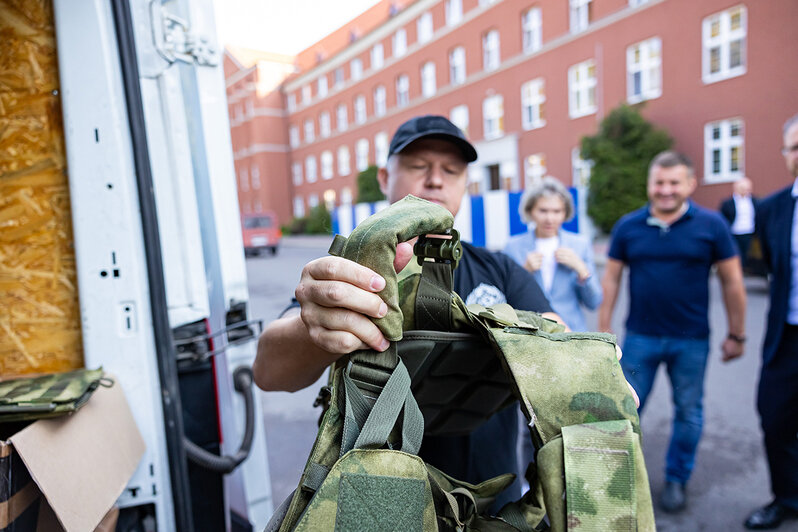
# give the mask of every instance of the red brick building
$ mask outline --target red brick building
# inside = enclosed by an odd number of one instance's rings
[[[534,176],[550,174],[581,188],[589,175],[589,165],[577,156],[580,137],[594,133],[602,117],[621,102],[643,103],[642,114],[675,137],[675,148],[693,158],[700,184],[696,201],[712,207],[731,192],[730,182],[745,174],[753,180],[755,193],[762,196],[786,184],[789,179],[780,154],[782,122],[798,111],[798,95],[791,61],[798,56],[798,3],[793,0],[744,1],[714,0],[421,0],[401,2],[385,0],[290,60],[273,56],[250,67],[239,51],[228,50],[226,67],[234,147],[244,213],[266,207],[277,210],[284,221],[289,202],[295,216],[322,201],[336,205],[356,200],[356,175],[369,164],[384,163],[391,134],[400,123],[415,115],[433,113],[448,116],[468,133],[480,155],[469,171],[469,190],[476,195],[497,188],[520,189]],[[259,189],[251,182],[253,163],[259,170]],[[287,76],[278,88],[276,70]]]

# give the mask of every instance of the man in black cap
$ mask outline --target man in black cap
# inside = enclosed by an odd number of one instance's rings
[[[387,307],[377,294],[385,285],[384,279],[369,269],[345,259],[329,256],[306,264],[295,292],[300,313],[289,308],[283,317],[271,323],[260,338],[257,357],[253,367],[256,383],[264,390],[294,391],[311,385],[334,360],[355,350],[370,348],[383,352],[390,344],[368,317],[380,318],[386,314]],[[440,204],[456,215],[466,191],[468,164],[478,159],[476,151],[457,127],[442,116],[422,116],[411,119],[400,126],[391,141],[387,166],[377,171],[380,188],[392,204],[410,194]],[[518,408],[514,405],[498,413],[472,434],[459,437],[424,437],[420,454],[426,461],[459,480],[477,483],[504,473],[517,471]],[[476,303],[486,306],[506,302],[515,308],[540,312],[558,321],[534,277],[507,256],[464,243],[463,256],[454,274],[454,288],[467,304]],[[397,248],[396,268],[399,272],[412,257],[412,245],[402,242]],[[520,484],[517,480],[513,487],[494,503],[495,510],[520,496]]]

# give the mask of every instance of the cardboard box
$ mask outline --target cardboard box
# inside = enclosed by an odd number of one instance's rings
[[[9,427],[0,425],[0,529],[10,532],[63,530],[67,532],[83,532],[97,529],[114,530],[109,526],[116,518],[114,504],[134,472],[144,452],[145,446],[118,381],[110,388],[99,387],[86,405],[73,415],[37,421],[12,434],[1,433]]]

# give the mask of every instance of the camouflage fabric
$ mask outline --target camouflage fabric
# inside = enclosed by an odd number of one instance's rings
[[[388,316],[374,322],[393,343],[387,352],[362,351],[343,357],[330,369],[332,398],[300,482],[279,530],[417,530],[520,531],[554,530],[655,531],[647,474],[641,450],[638,414],[617,359],[619,351],[613,335],[594,333],[566,333],[562,326],[535,313],[516,311],[506,303],[489,308],[467,305],[453,292],[449,304],[451,324],[446,333],[434,333],[444,344],[451,335],[466,333],[491,345],[506,374],[506,384],[519,400],[538,454],[526,473],[530,488],[520,500],[506,505],[496,517],[484,513],[494,497],[510,484],[515,475],[507,474],[474,486],[451,478],[409,453],[398,451],[424,427],[406,425],[419,405],[405,399],[409,389],[392,390],[389,401],[383,395],[391,385],[398,368],[407,373],[395,347],[405,332],[416,327],[414,314],[422,269],[413,263],[397,276],[393,270],[396,244],[423,233],[442,233],[452,226],[451,216],[442,208],[410,196],[362,223],[348,239],[337,237],[330,252],[365,264],[386,278],[387,286],[380,294],[389,306]],[[376,433],[370,425],[380,424],[379,438],[370,437],[368,445],[347,450],[359,430]],[[423,342],[437,341],[416,331],[412,336]],[[463,403],[444,406],[462,412]],[[388,401],[395,404],[389,415],[384,406]],[[448,394],[453,388],[444,386],[441,393]]]
[[[31,420],[60,416],[76,411],[86,403],[103,378],[103,369],[91,370],[82,369],[76,371],[2,381],[0,381],[0,422]]]

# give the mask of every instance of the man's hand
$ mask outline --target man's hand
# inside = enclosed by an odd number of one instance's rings
[[[728,362],[742,356],[744,352],[744,344],[731,338],[727,338],[721,343],[722,355],[722,362]]]
[[[539,252],[528,252],[526,258],[526,260],[523,266],[529,272],[533,273],[541,269],[543,254]]]
[[[382,318],[387,312],[387,306],[377,294],[385,287],[385,280],[370,269],[349,260],[338,257],[323,257],[307,264],[303,269],[300,281],[295,291],[295,295],[301,307],[301,318],[313,343],[320,348],[330,353],[343,354],[357,350],[371,348],[381,352],[388,348],[389,343],[369,317]],[[399,243],[394,266],[399,272],[412,257],[412,246],[408,243]]]
[[[578,276],[580,281],[584,281],[590,276],[590,272],[587,266],[581,258],[570,248],[561,247],[555,250],[555,260],[559,263],[575,271]]]

